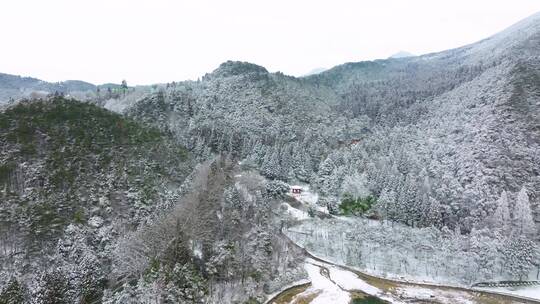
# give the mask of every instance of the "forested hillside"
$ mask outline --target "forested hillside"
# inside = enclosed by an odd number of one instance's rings
[[[245,172],[243,177],[230,159],[218,157],[198,165],[185,148],[174,141],[168,133],[138,123],[93,105],[61,98],[47,100],[23,101],[0,114],[0,199],[0,263],[0,303],[19,303],[24,300],[33,303],[95,303],[140,303],[143,298],[171,302],[245,301],[273,291],[303,274],[295,261],[299,256],[279,235],[279,222],[272,211],[276,202],[274,192],[267,190],[266,181],[255,173]]]
[[[51,297],[60,297],[56,303],[71,303],[74,298],[90,300],[101,297],[111,259],[110,253],[119,235],[147,221],[157,208],[171,203],[179,193],[180,187],[193,166],[187,150],[155,129],[143,127],[133,121],[89,104],[57,98],[52,100],[22,102],[0,114],[0,195],[1,199],[0,210],[1,281],[6,282],[15,274],[22,291],[30,298],[43,298],[43,303],[52,303]]]
[[[503,191],[516,193],[524,187],[529,195],[535,213],[540,193],[540,116],[538,98],[540,92],[539,75],[540,16],[537,14],[499,34],[475,44],[452,50],[423,56],[345,64],[316,75],[298,79],[278,73],[270,74],[263,68],[249,63],[227,62],[198,82],[182,83],[140,101],[126,110],[127,115],[173,133],[177,139],[203,158],[211,152],[228,153],[241,159],[244,165],[259,168],[264,175],[272,179],[307,182],[318,188],[322,196],[320,202],[335,210],[345,192],[357,197],[371,195],[388,199],[388,209],[407,209],[410,214],[401,214],[392,218],[417,226],[425,226],[434,220],[453,229],[458,226],[465,232],[485,226],[485,218],[494,213],[497,200]],[[437,219],[426,218],[429,208],[436,208]]]
[[[38,95],[57,93],[74,93],[80,96],[82,96],[88,92],[92,93],[96,90],[96,86],[92,84],[82,81],[73,80],[55,83],[46,82],[32,77],[23,77],[0,73],[0,104],[8,102],[10,100],[15,100],[33,95],[37,96]]]

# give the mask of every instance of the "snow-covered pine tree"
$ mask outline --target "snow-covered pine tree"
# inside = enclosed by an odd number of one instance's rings
[[[332,181],[329,181],[336,167],[335,163],[332,157],[328,157],[320,164],[317,176],[318,176],[317,181],[317,187],[319,188],[319,192],[322,196],[326,196],[333,195],[330,191],[328,184]]]
[[[236,187],[230,187],[224,190],[224,201],[228,209],[229,208],[233,208],[239,211],[243,209],[244,209],[244,204],[240,194]]]
[[[412,209],[410,209],[409,198],[409,189],[408,178],[400,182],[398,187],[396,191],[395,211],[395,220],[404,223],[408,223],[412,216]]]
[[[48,272],[42,275],[39,280],[37,288],[34,291],[32,296],[34,300],[33,304],[34,303],[39,304],[59,303],[58,304],[70,303],[69,295],[70,291],[70,285],[65,274],[58,270],[53,270],[55,271]]]
[[[442,207],[439,202],[435,198],[429,197],[428,199],[429,205],[428,207],[427,214],[425,217],[426,220],[424,224],[427,226],[432,226],[436,227],[441,228],[443,222],[442,215]]]
[[[281,168],[280,176],[285,180],[293,179],[294,178],[293,159],[292,145],[287,144],[282,147],[280,155],[280,170]]]
[[[265,153],[265,148],[261,143],[260,141],[256,141],[252,146],[251,148],[247,148],[248,150],[244,153],[246,154],[245,159],[243,162],[244,164],[245,165],[257,167],[261,164],[264,159]]]
[[[516,202],[514,207],[513,218],[513,222],[514,234],[519,235],[525,235],[529,236],[533,235],[536,231],[536,227],[534,222],[532,216],[529,199],[526,188],[522,187],[517,196]]]
[[[365,173],[360,173],[356,171],[352,174],[344,176],[343,184],[341,188],[342,190],[342,194],[348,193],[356,197],[365,198],[371,194],[368,188],[368,184],[367,177]]]
[[[177,263],[168,273],[168,277],[163,281],[167,282],[164,288],[165,291],[163,297],[165,303],[204,303],[203,301],[204,297],[207,292],[207,283],[195,266],[190,264],[183,264]]]
[[[518,236],[509,239],[506,243],[504,253],[508,273],[521,281],[528,278],[527,277],[534,266],[534,264],[538,258],[536,249],[534,243],[523,236]]]
[[[278,148],[273,148],[275,149],[269,149],[266,154],[264,158],[264,160],[261,167],[261,173],[267,177],[271,179],[276,179],[280,177],[281,175],[280,159],[279,154]]]
[[[396,193],[392,190],[383,189],[378,199],[377,203],[375,207],[377,211],[381,214],[382,217],[388,220],[395,220],[397,216],[396,203],[395,204],[396,198]]]
[[[508,204],[508,196],[506,192],[507,191],[503,191],[497,202],[497,208],[492,216],[491,221],[493,228],[500,230],[503,235],[509,234],[510,227],[510,223],[511,219]]]

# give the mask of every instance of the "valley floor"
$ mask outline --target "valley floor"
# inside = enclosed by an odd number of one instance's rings
[[[295,288],[288,289],[271,300],[268,304],[299,304],[303,303],[318,304],[333,303],[337,304],[360,303],[433,303],[448,304],[463,303],[472,304],[519,303],[537,303],[533,300],[522,299],[496,294],[477,292],[470,290],[439,286],[422,285],[411,283],[401,283],[373,277],[366,277],[359,272],[310,258],[307,258],[304,266],[308,274],[310,283],[304,283]]]
[[[314,219],[307,216],[306,209],[313,203],[311,199],[316,196],[310,193],[308,188],[300,197],[296,197],[301,204],[294,207],[287,204],[286,213],[300,221],[300,225],[295,226],[284,232],[298,246],[304,248],[307,256],[304,267],[309,276],[310,285],[303,284],[296,288],[290,288],[269,302],[274,304],[293,303],[406,303],[439,303],[443,304],[466,303],[537,303],[536,299],[540,299],[540,288],[521,288],[512,290],[503,288],[485,289],[472,289],[437,286],[442,283],[424,276],[421,281],[418,277],[399,276],[388,273],[383,274],[394,279],[381,278],[376,271],[375,276],[358,271],[358,267],[349,267],[345,259],[336,259],[333,250],[312,252],[305,246],[308,235],[313,234],[313,231],[307,231],[306,227],[320,226],[325,220]],[[343,217],[333,217],[331,221],[337,221],[345,223],[352,223],[355,219]],[[345,247],[349,244],[342,242],[335,242],[336,247]],[[339,232],[333,231],[327,232],[334,236]],[[311,221],[316,221],[312,226],[305,224]],[[309,197],[310,201],[304,201],[304,197]],[[340,248],[341,251],[347,251],[347,248]]]

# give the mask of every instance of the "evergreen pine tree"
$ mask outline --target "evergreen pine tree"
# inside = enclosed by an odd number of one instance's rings
[[[492,217],[492,223],[495,229],[500,229],[504,236],[509,232],[510,218],[510,214],[508,204],[508,197],[506,191],[503,191],[500,197],[497,202],[497,207]]]
[[[58,271],[54,271],[44,274],[40,279],[38,287],[33,296],[36,304],[66,304],[70,303],[68,294],[70,289],[69,283],[66,278],[64,274]]]
[[[535,223],[534,223],[530,206],[529,198],[525,187],[523,187],[518,194],[514,208],[513,217],[514,233],[517,235],[525,235],[529,236],[533,235],[536,231]]]
[[[10,281],[4,288],[0,293],[0,304],[20,304],[24,303],[25,293],[24,287],[15,279],[11,279]]]
[[[507,241],[504,252],[505,256],[505,261],[509,274],[516,278],[520,280],[526,279],[529,273],[534,266],[534,264],[538,257],[536,255],[536,249],[534,244],[523,236],[517,236],[519,237],[514,237]]]

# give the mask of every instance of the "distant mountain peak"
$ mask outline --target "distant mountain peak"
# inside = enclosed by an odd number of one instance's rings
[[[533,55],[537,53],[537,45],[535,43],[540,35],[540,11],[520,21],[500,32],[492,36],[470,45],[463,47],[466,48],[470,48],[472,52],[479,52],[479,56],[488,56],[492,57],[498,55],[508,55],[510,51],[514,55],[518,54],[522,55],[527,52]]]
[[[306,76],[315,75],[321,73],[327,70],[327,68],[319,67],[313,69],[307,73],[302,76]]]
[[[409,52],[404,51],[400,51],[390,56],[389,58],[395,59],[402,58],[410,57],[414,57],[415,55]]]

